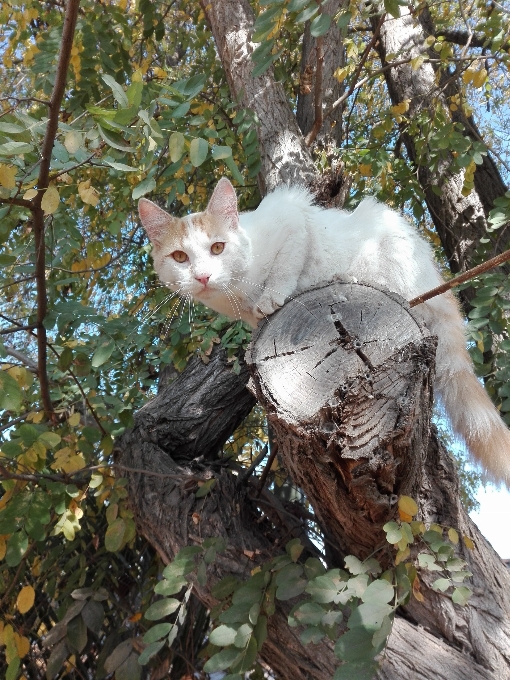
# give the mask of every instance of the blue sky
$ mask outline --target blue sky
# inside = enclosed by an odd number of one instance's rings
[[[480,488],[475,496],[481,505],[479,511],[470,513],[470,516],[477,525],[481,532],[503,559],[510,559],[510,492],[505,489],[497,489],[492,485],[487,485],[486,489]]]

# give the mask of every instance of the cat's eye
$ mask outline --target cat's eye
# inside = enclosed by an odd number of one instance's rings
[[[180,250],[177,250],[170,254],[177,263],[183,263],[187,261],[188,260],[188,256],[185,252]]]
[[[218,255],[222,253],[224,249],[226,243],[222,242],[217,242],[211,245],[211,253],[215,255]]]

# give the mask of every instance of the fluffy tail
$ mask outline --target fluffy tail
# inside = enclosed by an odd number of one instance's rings
[[[439,338],[436,361],[436,377],[435,388],[451,421],[454,432],[463,439],[472,455],[481,466],[489,480],[498,484],[503,483],[510,488],[510,433],[495,407],[474,373],[472,363],[466,349],[463,322],[453,294],[447,293],[417,307],[420,311],[430,331]]]

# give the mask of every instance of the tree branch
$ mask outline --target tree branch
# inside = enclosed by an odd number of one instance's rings
[[[473,268],[435,288],[412,299],[409,303],[410,307],[416,306],[453,288],[458,286],[503,263],[510,260],[510,250],[508,250]]]
[[[315,85],[314,99],[315,115],[314,123],[310,132],[304,140],[308,147],[321,130],[323,122],[323,101],[322,97],[323,85],[324,41],[323,35],[317,39],[316,54],[316,62]]]
[[[44,215],[41,204],[45,189],[49,187],[49,176],[52,151],[57,133],[60,107],[65,89],[67,72],[70,60],[73,40],[80,1],[76,0],[68,0],[65,12],[62,40],[53,90],[49,104],[49,118],[42,147],[40,171],[37,184],[38,192],[31,206],[33,217],[35,237],[35,267],[37,287],[37,334],[38,356],[38,370],[42,401],[47,417],[53,417],[53,407],[50,395],[46,364],[47,360],[47,339],[44,321],[47,310],[47,295],[45,275],[45,260]]]
[[[38,364],[28,357],[22,352],[6,345],[4,345],[4,349],[7,354],[15,358],[31,370],[38,373]]]

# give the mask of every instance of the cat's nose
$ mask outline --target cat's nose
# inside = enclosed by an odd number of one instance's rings
[[[203,276],[198,276],[194,278],[201,283],[205,286],[206,286],[210,278],[210,275],[201,275]]]

